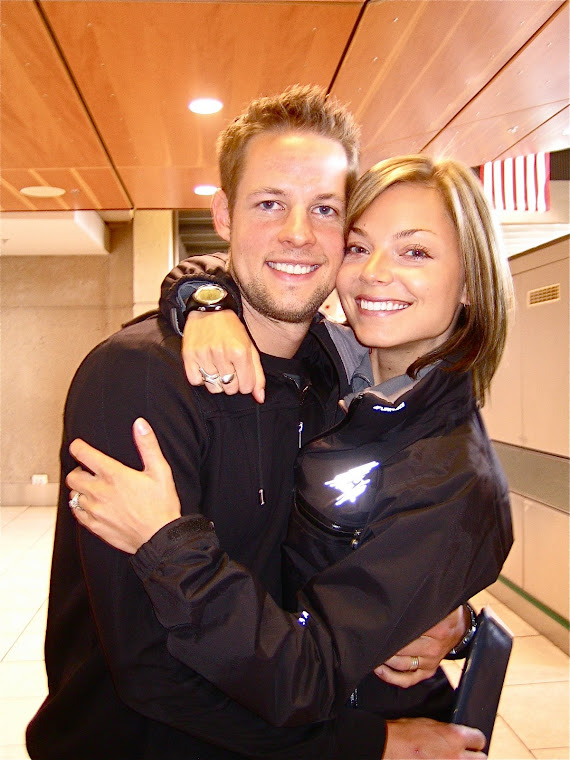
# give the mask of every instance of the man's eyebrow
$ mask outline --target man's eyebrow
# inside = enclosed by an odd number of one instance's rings
[[[315,199],[318,201],[332,200],[339,201],[343,203],[345,202],[344,196],[339,195],[335,193],[324,193],[317,195]]]
[[[284,190],[279,188],[273,187],[261,187],[257,188],[250,193],[251,196],[262,194],[280,195],[284,195],[286,194]]]
[[[263,187],[257,188],[250,193],[248,197],[254,197],[260,195],[264,195],[287,196],[287,191],[281,188],[273,187]],[[345,197],[334,193],[322,193],[315,196],[314,201],[318,203],[332,200],[345,205]]]

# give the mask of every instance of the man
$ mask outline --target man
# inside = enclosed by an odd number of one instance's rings
[[[212,205],[216,227],[231,243],[232,270],[242,290],[245,322],[264,356],[267,392],[263,410],[248,396],[212,396],[188,385],[180,357],[180,339],[158,314],[125,329],[91,352],[74,378],[67,402],[62,450],[61,492],[53,560],[46,646],[49,695],[28,729],[28,750],[32,758],[198,760],[248,757],[301,758],[380,758],[384,743],[384,725],[377,717],[346,708],[334,719],[305,726],[276,728],[238,705],[168,654],[166,636],[127,557],[77,526],[68,508],[65,478],[75,465],[67,449],[71,441],[79,437],[133,468],[141,465],[130,435],[133,421],[140,416],[151,422],[173,472],[184,515],[199,512],[214,523],[223,546],[232,557],[251,568],[276,600],[280,600],[280,545],[284,537],[290,505],[293,461],[301,423],[307,440],[334,421],[338,401],[347,384],[335,350],[322,327],[311,325],[315,311],[332,287],[343,253],[343,219],[346,194],[357,173],[355,129],[349,116],[312,88],[295,88],[279,97],[253,103],[244,117],[226,129],[220,152],[223,191]],[[418,746],[428,746],[432,757],[460,757],[465,748],[483,746],[476,731],[418,721],[392,724],[386,757],[410,757]],[[194,529],[194,522],[183,520],[172,532],[167,526],[156,538],[163,550],[181,531]]]

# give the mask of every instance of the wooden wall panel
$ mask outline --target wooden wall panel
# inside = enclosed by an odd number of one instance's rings
[[[122,208],[130,207],[130,202],[121,187],[84,107],[53,44],[34,2],[2,2],[1,78],[2,87],[1,131],[2,135],[0,164],[5,182],[0,191],[0,208],[7,210],[18,210],[29,207],[30,201],[36,210],[59,210],[63,207],[76,208],[77,198],[63,196],[66,200],[22,201],[7,188],[6,183],[18,189],[27,184],[43,184],[31,171],[35,171],[41,178],[47,169],[96,168],[105,173],[105,185],[109,190],[109,197],[105,197],[105,188],[102,188],[101,204]],[[63,188],[69,191],[74,187],[73,178],[68,174],[69,178]],[[79,207],[93,208],[89,201],[88,205]]]
[[[354,112],[363,124],[364,163],[368,165],[391,153],[396,145],[404,152],[417,150],[423,135],[427,141],[446,126],[455,116],[501,69],[518,50],[563,3],[558,0],[485,0],[471,3],[454,0],[395,0],[391,2],[372,3],[367,7],[333,89],[340,99],[350,101]],[[529,94],[527,105],[533,104]]]
[[[48,0],[41,3],[98,129],[137,207],[155,207],[171,202],[172,194],[162,195],[164,188],[183,184],[189,172],[203,174],[202,182],[215,180],[215,139],[218,133],[254,96],[276,92],[297,81],[328,86],[360,10],[360,2],[263,3],[192,3],[128,2],[102,3],[91,0],[63,2]],[[187,104],[194,96],[218,96],[226,106],[219,115],[198,116],[188,111]]]
[[[2,77],[0,210],[28,210],[162,208],[206,208],[211,200],[193,194],[194,184],[218,182],[215,154],[216,135],[254,96],[277,92],[293,82],[314,83],[330,88],[341,100],[350,103],[364,130],[363,169],[387,156],[405,152],[449,152],[473,164],[502,155],[568,147],[568,0],[371,0],[361,15],[363,0],[228,0],[213,2],[157,0],[2,0]],[[196,116],[186,109],[190,98],[203,94],[220,96],[225,105],[220,115]],[[27,199],[18,192],[25,185],[46,183],[63,186],[67,194],[52,200]]]
[[[536,131],[532,140],[530,134],[561,111],[569,102],[568,38],[569,21],[569,6],[565,3],[473,100],[452,120],[448,126],[426,149],[432,154],[459,155],[472,166],[496,158],[520,141],[523,136],[528,135],[527,148],[532,147],[531,153],[550,149],[550,141],[542,147],[539,138],[547,134]],[[489,144],[494,146],[495,155],[489,155]]]
[[[554,116],[542,124],[532,132],[526,135],[518,142],[498,157],[502,159],[508,157],[514,157],[518,155],[524,155],[539,151],[536,147],[547,146],[549,151],[560,151],[570,148],[570,106],[566,106]]]

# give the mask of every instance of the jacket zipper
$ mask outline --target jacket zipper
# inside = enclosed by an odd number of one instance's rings
[[[340,525],[328,520],[322,516],[318,514],[297,494],[297,507],[304,518],[320,529],[329,534],[349,540],[352,549],[358,548],[366,527],[357,528],[357,529]]]

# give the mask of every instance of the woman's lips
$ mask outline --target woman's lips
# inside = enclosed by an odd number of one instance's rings
[[[406,302],[395,300],[371,300],[363,298],[357,298],[356,301],[360,309],[371,312],[388,312],[401,311],[409,307],[411,305]]]

